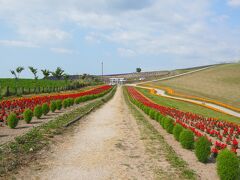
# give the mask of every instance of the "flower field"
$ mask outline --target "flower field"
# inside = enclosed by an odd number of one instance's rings
[[[217,154],[219,150],[226,148],[230,149],[231,151],[235,153],[239,152],[238,145],[239,144],[240,126],[236,124],[225,121],[221,121],[217,119],[213,118],[208,118],[192,113],[180,111],[180,110],[173,108],[162,106],[153,102],[140,93],[135,88],[131,87],[127,87],[127,90],[134,103],[138,105],[142,110],[145,107],[152,109],[159,113],[165,117],[170,117],[175,120],[173,125],[180,124],[184,128],[192,131],[195,136],[195,141],[199,137],[206,136],[212,144],[212,153]]]
[[[53,101],[60,100],[64,100],[70,98],[75,99],[81,97],[98,95],[107,91],[111,89],[113,87],[108,85],[105,85],[98,87],[82,92],[77,93],[61,94],[57,94],[45,96],[38,96],[27,98],[21,98],[10,100],[5,100],[0,102],[0,122],[5,124],[10,113],[14,113],[17,115],[18,119],[23,119],[23,112],[27,109],[29,109],[33,111],[36,106],[38,105],[42,105],[46,102],[50,107],[50,103]]]

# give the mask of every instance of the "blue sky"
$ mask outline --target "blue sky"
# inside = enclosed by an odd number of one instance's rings
[[[154,0],[69,0],[0,0],[0,77],[11,77],[9,70],[21,66],[33,66],[39,69],[48,69],[53,70],[59,66],[66,70],[70,74],[80,74],[84,73],[101,74],[101,61],[104,62],[104,74],[128,72],[134,72],[136,67],[140,67],[145,71],[171,69],[209,64],[230,61],[240,60],[240,0],[170,0],[166,1]],[[27,69],[22,73],[22,77],[32,77]]]

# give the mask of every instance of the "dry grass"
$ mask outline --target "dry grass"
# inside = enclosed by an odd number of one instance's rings
[[[213,68],[208,69],[203,71],[176,78],[163,81],[154,82],[153,85],[167,86],[175,90],[176,92],[181,93],[188,95],[191,95],[214,100],[228,104],[235,107],[240,107],[240,63],[236,64],[231,64],[219,65]]]

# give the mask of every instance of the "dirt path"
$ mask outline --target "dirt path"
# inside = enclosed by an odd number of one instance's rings
[[[64,136],[61,143],[51,149],[51,154],[47,153],[46,158],[42,162],[38,162],[28,168],[24,168],[16,177],[18,179],[56,179],[60,180],[73,179],[155,179],[154,166],[163,165],[166,167],[168,163],[164,161],[156,164],[151,159],[145,152],[146,152],[144,144],[142,140],[135,120],[130,113],[128,108],[124,101],[122,92],[119,87],[114,97],[114,98],[107,103],[101,108],[83,119],[81,121],[70,135]]]

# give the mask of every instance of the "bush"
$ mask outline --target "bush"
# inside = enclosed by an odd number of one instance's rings
[[[173,133],[174,137],[177,141],[179,141],[179,137],[181,132],[182,132],[183,128],[180,124],[176,124],[173,129]]]
[[[34,116],[38,119],[40,119],[43,113],[42,111],[42,107],[39,105],[37,105],[34,109]]]
[[[174,126],[174,121],[170,118],[165,118],[164,123],[164,127],[167,131],[167,132],[172,134]]]
[[[57,100],[56,103],[56,108],[57,110],[61,110],[62,108],[62,100]]]
[[[207,162],[209,156],[211,152],[211,144],[208,139],[204,136],[203,136],[199,138],[198,138],[195,144],[195,154],[199,161],[204,163]]]
[[[147,114],[149,114],[150,108],[149,109],[146,105],[144,108],[144,112]]]
[[[188,149],[193,149],[194,147],[194,136],[193,132],[187,129],[184,129],[180,134],[180,135],[179,139],[181,144],[183,148]]]
[[[73,106],[74,104],[74,99],[73,98],[69,98],[68,100],[69,102],[69,106]]]
[[[159,122],[162,127],[163,127],[164,122],[165,118],[164,116],[159,116],[158,119]]]
[[[44,115],[48,114],[50,109],[49,108],[48,104],[46,103],[45,102],[42,106],[42,112]]]
[[[151,119],[155,119],[155,112],[152,108],[149,112],[149,115]]]
[[[32,110],[28,109],[26,109],[23,114],[24,119],[26,123],[30,123],[32,119],[33,115],[33,114]]]
[[[17,126],[19,119],[18,119],[16,114],[15,113],[11,113],[8,117],[7,119],[7,123],[9,127],[13,129],[14,128]]]
[[[239,161],[236,155],[228,150],[229,149],[225,149],[219,152],[217,159],[217,172],[221,180],[234,180],[239,179]]]
[[[56,101],[51,101],[50,108],[52,112],[55,112],[57,108],[57,106]]]
[[[68,99],[64,99],[63,103],[63,107],[66,108],[70,105],[69,104]]]
[[[80,104],[82,102],[82,98],[80,97],[79,97],[75,99],[75,104]]]

